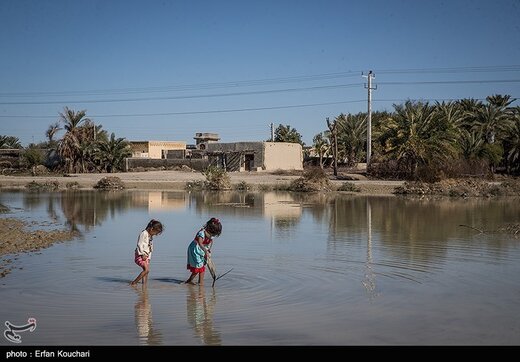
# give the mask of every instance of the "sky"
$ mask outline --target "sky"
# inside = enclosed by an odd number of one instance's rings
[[[110,133],[132,140],[176,140],[193,144],[195,132],[217,132],[223,142],[268,140],[270,136],[270,123],[294,126],[308,146],[316,134],[327,129],[326,118],[332,119],[342,113],[353,114],[367,111],[366,73],[373,71],[372,111],[389,111],[407,99],[431,102],[465,98],[485,99],[488,95],[499,94],[520,98],[520,0],[386,0],[313,0],[260,0],[256,1],[156,0],[0,0],[0,134],[18,137],[23,145],[45,141],[45,130],[58,119],[65,106],[75,110],[86,110],[87,116]]]

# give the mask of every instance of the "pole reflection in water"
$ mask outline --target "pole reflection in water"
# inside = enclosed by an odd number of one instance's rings
[[[152,307],[149,301],[147,286],[144,284],[135,286],[134,288],[138,293],[138,298],[134,306],[135,318],[135,322],[139,339],[139,344],[148,345],[158,345],[162,344],[162,336],[160,332],[154,329],[152,315]]]
[[[367,225],[367,247],[365,269],[365,277],[362,283],[368,294],[370,299],[374,298],[377,294],[375,290],[376,287],[375,282],[375,274],[372,268],[372,219],[371,206],[369,198],[366,198]]]
[[[213,322],[214,314],[216,303],[216,298],[215,289],[212,289],[212,294],[206,299],[205,290],[203,286],[188,286],[189,290],[186,303],[187,309],[187,321],[192,327],[196,336],[200,338],[204,345],[221,345],[221,337],[219,332],[215,330]]]

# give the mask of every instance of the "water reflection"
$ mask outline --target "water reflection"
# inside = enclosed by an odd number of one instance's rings
[[[85,190],[69,190],[55,193],[23,193],[23,205],[26,210],[32,210],[43,206],[49,218],[58,223],[61,216],[65,218],[64,224],[73,232],[85,232],[105,222],[107,218],[130,209],[141,209],[150,211],[180,209],[192,209],[199,213],[213,213],[238,219],[255,219],[264,218],[270,220],[271,237],[280,240],[290,240],[296,238],[300,229],[305,227],[300,221],[309,216],[316,224],[328,226],[327,246],[332,253],[346,242],[355,243],[366,239],[367,232],[380,245],[387,246],[382,250],[398,258],[424,263],[436,262],[446,257],[447,243],[456,235],[470,235],[472,229],[461,231],[460,224],[473,226],[487,230],[496,230],[505,223],[517,222],[520,209],[518,203],[503,199],[471,199],[467,200],[453,199],[428,200],[392,197],[369,197],[321,193],[313,194],[304,194],[284,192],[209,192],[135,191],[104,192]],[[497,244],[492,251],[500,254],[501,244],[508,245],[506,238],[497,238]],[[422,243],[435,241],[434,247],[423,247]]]
[[[366,290],[370,298],[373,299],[377,294],[376,292],[375,275],[373,268],[372,253],[372,219],[370,199],[367,198],[366,201],[367,215],[367,243],[366,254],[365,273],[365,277],[362,283]]]
[[[216,302],[216,292],[213,288],[210,296],[206,298],[204,286],[188,286],[189,290],[187,296],[186,304],[187,308],[187,321],[192,327],[196,336],[199,337],[203,344],[208,345],[220,345],[222,344],[220,333],[215,329],[213,321]]]
[[[135,323],[139,339],[139,343],[145,345],[158,345],[162,344],[162,336],[161,332],[155,329],[153,325],[152,312],[152,307],[149,299],[147,285],[139,285],[134,287],[138,294],[138,298],[134,306]]]

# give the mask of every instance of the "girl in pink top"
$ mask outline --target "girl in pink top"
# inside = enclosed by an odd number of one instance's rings
[[[163,226],[161,222],[156,220],[152,219],[148,224],[145,230],[142,231],[138,237],[137,246],[135,250],[135,263],[143,269],[141,272],[130,284],[133,285],[137,284],[141,280],[145,283],[149,274],[150,260],[153,249],[153,243],[152,245],[153,236],[161,234],[163,230]]]

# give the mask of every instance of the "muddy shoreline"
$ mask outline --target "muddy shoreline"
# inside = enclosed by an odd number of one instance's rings
[[[0,279],[8,274],[13,267],[11,262],[16,259],[16,254],[27,252],[34,252],[50,246],[54,244],[74,239],[77,235],[73,232],[60,229],[55,224],[49,228],[49,223],[31,223],[15,218],[8,217],[0,219]]]

